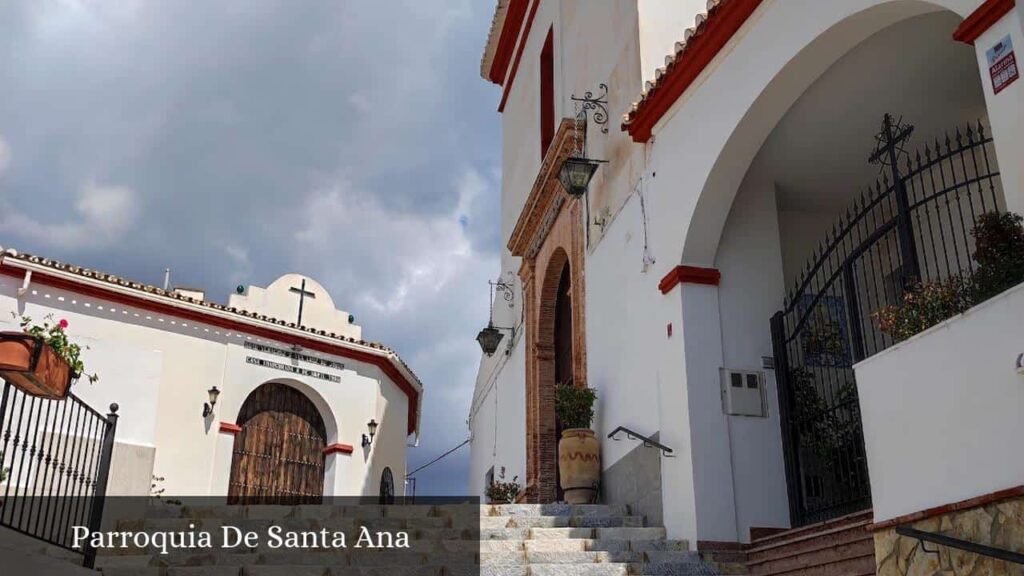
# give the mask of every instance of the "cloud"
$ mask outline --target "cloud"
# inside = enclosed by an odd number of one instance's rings
[[[10,146],[1,134],[0,136],[0,176],[3,176],[10,164],[11,158],[11,151]]]
[[[90,181],[79,190],[74,205],[78,218],[74,221],[59,223],[44,223],[14,209],[4,210],[0,220],[0,232],[22,237],[51,248],[74,251],[103,249],[123,240],[135,224],[139,213],[137,194],[132,189],[122,186],[100,185]]]
[[[479,354],[473,337],[487,319],[487,280],[499,273],[500,229],[498,89],[478,78],[479,58],[494,5],[468,0],[405,0],[308,3],[300,11],[279,0],[184,3],[78,1],[71,3],[12,0],[0,3],[0,125],[18,160],[0,176],[0,244],[159,285],[165,267],[172,268],[175,282],[205,289],[209,298],[224,301],[237,284],[267,285],[283,273],[301,272],[321,281],[341,308],[354,312],[366,336],[398,349],[427,387],[421,447],[408,453],[411,469],[462,441]],[[447,474],[425,476],[418,493],[458,492],[466,485],[465,459],[458,455],[431,468]]]

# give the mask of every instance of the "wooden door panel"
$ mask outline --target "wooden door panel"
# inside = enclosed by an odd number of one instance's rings
[[[318,410],[301,392],[281,384],[265,384],[254,391],[244,403],[237,422],[242,429],[236,436],[233,456],[228,498],[229,503],[318,503],[322,500],[324,473],[324,448],[326,444],[325,426]]]

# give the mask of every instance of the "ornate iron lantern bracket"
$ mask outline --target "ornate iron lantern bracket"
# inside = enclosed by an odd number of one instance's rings
[[[603,92],[595,97],[594,91],[586,91],[582,97],[571,96],[571,100],[581,104],[583,112],[594,111],[593,118],[595,124],[600,125],[602,134],[608,134],[608,101],[607,97],[608,93],[608,86],[603,83],[599,83],[599,89]]]

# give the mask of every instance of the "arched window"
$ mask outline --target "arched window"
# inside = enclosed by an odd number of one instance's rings
[[[393,475],[391,470],[389,467],[385,467],[382,474],[380,485],[379,504],[393,504],[395,500],[394,483]]]

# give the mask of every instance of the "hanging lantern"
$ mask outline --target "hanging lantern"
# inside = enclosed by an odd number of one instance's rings
[[[601,161],[575,156],[571,156],[563,162],[559,172],[559,179],[568,194],[574,197],[580,197],[586,194],[590,183]]]
[[[477,340],[483,352],[488,356],[492,356],[503,338],[503,334],[490,322],[487,327],[481,330],[477,336]]]

